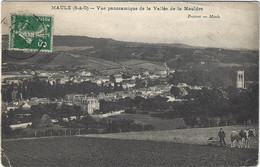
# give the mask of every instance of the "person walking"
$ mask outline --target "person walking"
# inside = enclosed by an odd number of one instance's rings
[[[225,140],[226,134],[225,133],[222,129],[221,127],[218,133],[218,137],[219,135],[221,145],[223,146],[223,144],[226,145]]]

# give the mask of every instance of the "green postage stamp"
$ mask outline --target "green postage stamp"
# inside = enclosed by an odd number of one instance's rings
[[[44,51],[51,52],[52,50],[53,22],[53,17],[51,16],[38,16],[34,15],[18,14],[11,14],[11,26],[9,38],[9,49],[12,50],[33,51]]]

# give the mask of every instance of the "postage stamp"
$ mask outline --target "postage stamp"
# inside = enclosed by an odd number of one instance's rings
[[[34,15],[18,14],[11,14],[11,25],[9,37],[9,49],[12,50],[34,51],[44,51],[51,52],[52,50],[52,45],[53,39],[52,41],[53,31],[52,33],[53,27],[53,17],[51,16],[38,16]]]

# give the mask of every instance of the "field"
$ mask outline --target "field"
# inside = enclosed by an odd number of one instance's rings
[[[26,140],[3,141],[2,146],[11,163],[12,166],[245,166],[256,165],[258,150],[256,149],[233,149],[226,147],[217,147],[186,144],[167,142],[144,141],[130,140],[106,139],[79,137],[58,137],[54,138],[49,138]],[[4,166],[6,162],[4,158],[3,162]]]
[[[155,117],[151,117],[150,114],[133,114],[121,113],[120,115],[110,116],[110,118],[127,119],[133,120],[138,124],[147,124],[152,125],[155,129],[156,130],[167,130],[179,128],[185,127],[185,123],[182,118],[172,119],[163,119]]]
[[[84,46],[78,47],[74,46],[76,47],[64,46],[55,46],[53,50],[54,51],[64,51],[64,52],[68,51],[83,50],[91,49],[94,47],[92,46]]]
[[[155,72],[159,70],[166,70],[166,69],[163,64],[164,63],[159,63],[154,61],[154,62],[143,61],[143,60],[132,59],[130,60],[119,62],[122,64],[127,68],[138,69],[143,69]]]
[[[171,142],[182,143],[193,144],[206,145],[209,138],[212,137],[217,140],[218,138],[217,134],[219,130],[219,127],[213,127],[209,128],[202,128],[188,129],[168,130],[158,131],[136,132],[123,133],[103,134],[96,134],[84,135],[87,137],[93,137],[106,138],[117,139],[138,140],[148,140],[164,142]],[[226,139],[225,139],[227,144],[230,145],[230,135],[232,131],[237,130],[251,128],[256,128],[257,137],[251,139],[250,143],[250,147],[253,148],[258,148],[258,127],[256,126],[248,126],[239,125],[235,126],[226,126],[222,127],[226,134]]]
[[[114,62],[95,58],[82,55],[65,53],[60,53],[60,54],[53,56],[51,60],[51,57],[49,62],[46,62],[47,66],[61,66],[65,64],[74,65],[79,65],[84,66],[89,68],[87,69],[108,69],[112,67],[117,68],[122,68],[121,65],[118,64]]]

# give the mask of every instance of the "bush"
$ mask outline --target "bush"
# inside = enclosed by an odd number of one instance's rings
[[[134,114],[136,114],[136,111],[133,109],[125,109],[125,113]]]

